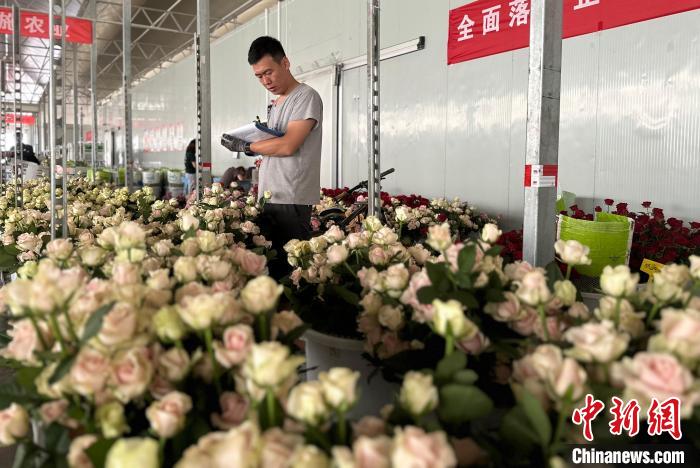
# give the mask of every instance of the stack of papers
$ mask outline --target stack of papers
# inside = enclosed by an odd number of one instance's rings
[[[261,123],[254,122],[225,133],[224,135],[230,135],[241,139],[244,141],[252,143],[269,139],[283,136],[284,134],[268,127]]]

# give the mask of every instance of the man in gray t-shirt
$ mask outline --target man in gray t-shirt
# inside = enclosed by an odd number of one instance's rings
[[[310,222],[312,205],[319,203],[323,104],[318,93],[308,85],[298,82],[290,72],[290,63],[280,42],[271,37],[263,36],[252,42],[248,56],[248,61],[261,84],[270,92],[278,97],[268,109],[268,126],[283,133],[282,137],[251,143],[229,137],[222,139],[222,144],[232,151],[244,152],[249,155],[261,154],[263,158],[259,173],[258,196],[262,196],[268,190],[272,195],[259,220],[259,224],[264,235],[271,241],[277,253],[277,260],[269,264],[271,276],[280,278],[289,271],[283,246],[291,239],[308,239],[310,235]]]

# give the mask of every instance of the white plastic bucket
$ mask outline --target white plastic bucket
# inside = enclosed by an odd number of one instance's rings
[[[169,193],[171,198],[175,198],[181,196],[183,196],[185,192],[184,185],[170,185],[168,188],[167,192]]]
[[[386,381],[378,370],[369,363],[362,355],[364,350],[362,341],[331,336],[311,330],[308,330],[304,335],[306,358],[306,367],[310,369],[307,373],[308,380],[317,380],[320,372],[335,367],[344,367],[361,372],[357,385],[359,400],[349,413],[353,417],[360,417],[366,415],[378,415],[382,407],[393,402],[395,395],[400,391],[399,384]]]
[[[183,184],[183,172],[178,170],[168,170],[167,175],[167,180],[169,185],[179,185]]]
[[[40,166],[38,164],[31,162],[25,162],[23,177],[26,180],[34,179],[37,178]]]
[[[144,185],[154,185],[160,183],[160,173],[156,171],[152,170],[143,170],[142,173],[142,180]]]

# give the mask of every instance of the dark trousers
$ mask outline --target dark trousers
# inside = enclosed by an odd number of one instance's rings
[[[262,233],[268,241],[272,241],[272,247],[277,253],[275,258],[268,262],[270,276],[278,280],[291,273],[291,267],[287,261],[287,254],[282,247],[291,239],[309,240],[311,232],[310,220],[311,220],[312,205],[306,205],[267,203],[258,219],[258,224]]]

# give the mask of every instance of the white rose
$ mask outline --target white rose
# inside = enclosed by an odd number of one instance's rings
[[[306,360],[300,356],[290,356],[290,350],[279,342],[264,342],[253,345],[243,368],[243,376],[247,379],[251,379],[258,387],[267,388],[265,387],[275,388],[295,374],[297,367]]]
[[[575,240],[558,240],[555,244],[555,250],[560,259],[569,266],[584,265],[591,265],[591,260],[588,256],[590,251],[589,247],[583,245],[579,242]]]
[[[326,402],[333,408],[348,409],[354,404],[357,398],[356,389],[357,381],[360,377],[360,373],[346,368],[338,367],[319,373],[319,379]]]
[[[451,231],[448,223],[444,223],[440,225],[434,225],[429,227],[427,243],[431,247],[437,251],[443,252],[452,245]]]
[[[174,247],[172,241],[168,239],[164,239],[166,240],[161,240],[157,242],[151,247],[153,252],[159,257],[166,257],[170,255],[171,251]]]
[[[273,315],[271,321],[271,327],[274,341],[280,332],[286,335],[304,324],[297,314],[292,311],[283,311]]]
[[[554,293],[555,297],[559,298],[564,306],[569,306],[573,305],[576,301],[576,297],[577,289],[571,281],[567,280],[561,281],[556,281],[554,285]]]
[[[408,220],[409,216],[410,210],[408,207],[404,206],[400,206],[396,208],[395,213],[395,217],[398,222],[403,224],[404,223]]]
[[[402,407],[416,417],[420,416],[435,409],[438,403],[438,393],[437,389],[433,384],[433,378],[431,375],[413,371],[409,371],[405,376],[402,385],[399,396],[399,400]]]
[[[106,460],[105,468],[132,468],[136,467],[143,468],[158,468],[160,465],[158,451],[159,453],[159,446],[156,440],[149,438],[127,438],[117,440],[112,446],[109,451]]]
[[[159,310],[153,317],[152,325],[156,333],[161,340],[173,342],[182,339],[186,332],[186,328],[175,307],[166,307]]]
[[[381,221],[377,217],[373,216],[368,216],[363,222],[363,228],[367,231],[372,233],[378,231],[382,226]]]
[[[465,317],[462,304],[455,300],[449,300],[445,302],[436,299],[432,303],[434,308],[433,325],[435,332],[445,337],[449,335],[457,339],[475,334],[478,330],[475,324]]]
[[[79,255],[83,264],[89,267],[95,267],[99,266],[103,264],[105,259],[106,253],[101,247],[95,246],[86,246],[88,247],[81,248],[78,252]]]
[[[495,224],[491,223],[486,223],[481,232],[481,240],[488,243],[493,244],[497,242],[502,233]]]
[[[418,427],[408,426],[402,428],[397,428],[391,455],[392,467],[418,467],[435,468],[439,467],[450,468],[457,466],[457,460],[444,432],[435,432],[428,434]]]
[[[700,281],[700,256],[695,255],[691,255],[689,258],[690,264],[689,273],[695,281]]]
[[[632,295],[635,291],[639,278],[639,274],[631,274],[629,268],[624,265],[619,265],[614,267],[606,266],[600,278],[600,283],[602,291],[609,296],[618,297],[624,297]]]
[[[183,298],[181,306],[177,307],[181,319],[194,330],[204,330],[218,323],[218,322],[232,304],[233,300],[228,293],[215,293],[213,294],[200,294],[196,296],[190,296]]]
[[[670,275],[663,274],[663,270],[655,276],[651,284],[651,289],[653,296],[663,303],[675,302],[681,300],[685,295],[683,287],[676,282],[676,278]]]
[[[337,265],[344,262],[348,258],[349,252],[345,246],[341,244],[335,244],[328,248],[327,255],[327,263],[330,265]]]
[[[322,236],[312,238],[309,242],[309,245],[313,253],[320,253],[324,252],[328,244],[327,240]]]
[[[5,445],[13,445],[20,439],[26,437],[29,431],[29,416],[26,410],[21,406],[15,403],[11,403],[9,407],[0,412],[0,444]]]
[[[287,400],[286,406],[286,410],[288,414],[297,420],[316,427],[328,417],[329,410],[324,400],[323,386],[321,382],[315,381],[300,383],[292,389]]]
[[[404,323],[403,314],[400,308],[389,305],[383,305],[379,310],[377,316],[379,323],[384,326],[393,331],[396,331],[400,329]]]
[[[419,244],[407,248],[408,252],[418,265],[423,265],[427,261],[430,256],[430,252],[421,245]]]
[[[183,232],[187,232],[191,230],[196,231],[199,227],[200,223],[198,219],[189,213],[185,212],[180,220],[180,228]]]
[[[659,334],[652,337],[649,342],[649,351],[666,351],[671,352],[680,358],[682,362],[692,365],[700,358],[700,311],[691,309],[681,310],[667,308],[662,311],[661,318],[659,325]]]
[[[388,268],[384,276],[384,285],[387,290],[402,291],[407,287],[410,276],[408,269],[402,264],[395,264]]]
[[[67,239],[56,239],[49,242],[46,247],[48,257],[56,260],[63,261],[67,260],[72,254],[73,250],[73,246],[71,241]]]
[[[566,351],[567,355],[584,362],[608,363],[619,358],[627,348],[629,341],[629,335],[616,332],[613,322],[607,321],[599,323],[588,323],[584,325],[567,330],[564,335],[565,339],[574,345],[574,346]]]
[[[16,244],[19,249],[23,251],[32,251],[36,253],[39,253],[43,244],[41,237],[39,235],[28,233],[21,233],[17,238]]]
[[[279,298],[283,291],[283,287],[270,277],[266,276],[260,276],[248,282],[241,292],[240,296],[243,306],[248,313],[257,314],[268,312],[275,309]]]
[[[198,242],[194,237],[186,239],[180,244],[179,248],[183,255],[187,257],[194,257],[199,254],[200,250]]]
[[[98,407],[95,413],[95,419],[102,433],[105,438],[115,438],[120,436],[124,433],[129,430],[129,428],[126,422],[123,405],[115,400]]]
[[[184,428],[186,414],[192,409],[192,401],[189,395],[176,391],[166,394],[161,400],[153,402],[146,411],[146,416],[150,423],[151,427],[157,435],[164,438],[168,438],[172,437]]]
[[[516,291],[516,296],[523,302],[528,305],[535,306],[546,304],[551,298],[551,293],[548,288],[545,276],[540,270],[534,270],[524,274],[522,278],[518,283],[518,288]]]
[[[186,283],[197,280],[197,267],[196,260],[192,257],[183,256],[178,258],[175,262],[173,269],[174,277],[181,283]]]

